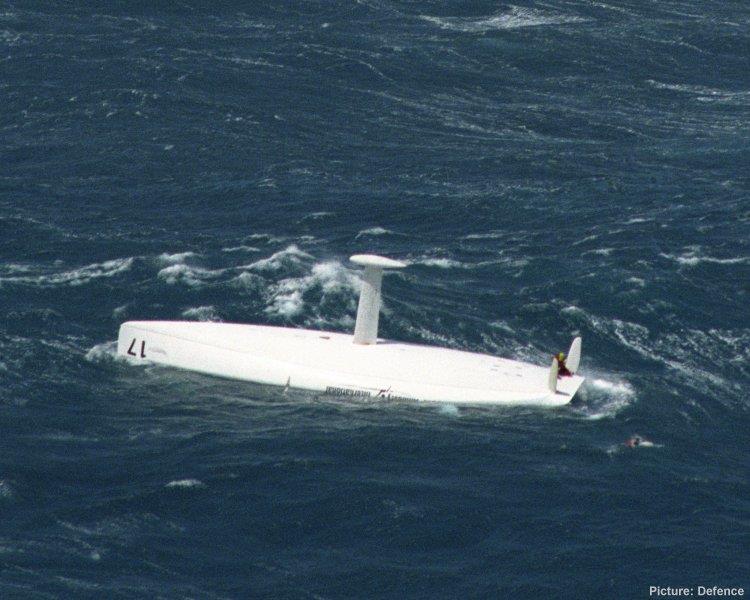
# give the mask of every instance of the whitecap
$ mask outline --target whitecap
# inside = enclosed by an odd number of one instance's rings
[[[598,239],[599,235],[593,234],[591,235],[585,236],[585,237],[572,243],[573,247],[574,246],[580,245]]]
[[[251,240],[261,240],[267,243],[278,243],[284,241],[284,239],[273,235],[268,233],[254,233],[246,236],[242,241]]]
[[[187,251],[189,252],[175,253],[174,254],[164,253],[160,254],[157,258],[158,262],[165,265],[173,265],[177,264],[184,263],[186,259],[191,258],[197,255],[193,252]]]
[[[360,282],[355,273],[347,269],[339,261],[327,261],[314,264],[309,275],[295,278],[288,278],[281,281],[271,287],[271,304],[265,309],[268,314],[289,318],[302,312],[304,305],[304,293],[319,286],[324,296],[336,293],[343,293],[353,297],[353,293],[359,290]]]
[[[456,417],[460,416],[460,412],[457,406],[453,404],[441,404],[438,409],[439,413],[446,416]]]
[[[116,307],[117,308],[113,309],[112,314],[114,318],[118,319],[120,318],[127,312],[128,306],[127,304]]]
[[[355,324],[355,319],[347,313],[339,317],[331,319],[322,316],[318,316],[313,319],[313,323],[319,328],[330,328],[332,325],[334,329],[341,330],[351,330]]]
[[[33,266],[27,264],[9,263],[5,263],[0,266],[0,270],[5,274],[24,274],[33,271]]]
[[[296,289],[286,290],[283,284],[280,287],[281,292],[275,296],[270,306],[266,307],[265,312],[271,314],[287,318],[290,318],[302,312],[304,302],[301,291]]]
[[[177,263],[160,270],[157,274],[157,277],[172,285],[179,283],[183,283],[189,286],[194,287],[204,285],[205,280],[215,278],[221,275],[225,269],[211,270],[187,265],[183,263]]]
[[[240,268],[245,268],[260,271],[277,271],[286,266],[301,264],[302,260],[311,260],[313,257],[300,249],[296,244],[292,244],[283,250],[279,251],[264,259],[259,260],[251,264]]]
[[[130,269],[134,261],[132,257],[107,261],[100,263],[95,263],[71,270],[58,273],[50,273],[34,276],[24,276],[0,278],[0,285],[4,282],[36,285],[40,287],[51,287],[61,285],[69,285],[76,286],[85,284],[94,279],[112,277]]]
[[[94,345],[89,349],[85,355],[85,359],[90,362],[97,363],[114,361],[117,357],[117,341],[110,341]]]
[[[660,253],[660,256],[675,261],[680,264],[688,266],[695,266],[702,263],[723,264],[750,264],[750,257],[717,258],[709,256],[701,255],[695,250],[691,250],[681,255],[677,255]]]
[[[10,483],[10,482],[4,479],[0,479],[0,499],[10,499],[14,497],[14,492],[13,488]]]
[[[418,264],[446,269],[455,268],[470,268],[468,265],[456,260],[445,258],[426,258],[415,261],[411,261],[410,264]]]
[[[309,220],[316,220],[336,215],[335,213],[326,211],[319,211],[317,212],[310,213],[302,217],[302,221]]]
[[[187,489],[192,488],[202,488],[207,486],[203,482],[197,479],[191,478],[186,479],[174,480],[169,482],[164,486],[167,488],[183,488]]]
[[[184,318],[208,322],[218,322],[222,320],[218,314],[214,306],[201,306],[188,308],[182,311],[181,316],[186,317]]]
[[[485,233],[469,234],[459,239],[468,240],[473,240],[496,239],[500,239],[506,236],[507,234],[503,232],[488,232],[490,233]]]
[[[603,256],[609,256],[613,252],[614,248],[598,248],[600,249],[590,250],[582,253],[581,256],[592,254]]]
[[[582,404],[573,408],[577,412],[591,420],[596,420],[613,417],[631,404],[637,396],[634,389],[626,380],[612,381],[600,378],[594,379],[587,379],[577,393],[577,397]]]
[[[239,252],[257,252],[261,250],[255,246],[241,245],[238,246],[228,247],[222,247],[222,252],[230,253]]]
[[[395,233],[390,230],[386,229],[382,227],[372,227],[360,231],[356,234],[355,239],[359,239],[361,237],[367,236],[392,235]]]
[[[489,323],[490,327],[501,330],[509,334],[515,334],[515,330],[509,325],[503,321],[497,320]]]
[[[713,331],[708,332],[686,329],[678,333],[662,333],[657,336],[652,336],[648,328],[637,323],[592,315],[578,307],[570,306],[562,309],[562,314],[567,314],[584,321],[594,330],[618,342],[624,347],[647,359],[663,365],[679,375],[690,386],[705,391],[710,384],[733,393],[732,385],[720,375],[709,371],[712,365],[728,362],[731,358],[727,356],[727,350],[734,351],[717,340]]]
[[[243,271],[231,280],[231,284],[240,287],[253,291],[261,289],[265,287],[265,280],[259,275],[247,271]]]

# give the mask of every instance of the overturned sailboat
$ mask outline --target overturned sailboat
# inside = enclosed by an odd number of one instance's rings
[[[227,378],[316,391],[326,395],[380,399],[397,399],[476,404],[559,406],[569,402],[585,379],[577,374],[581,352],[581,338],[574,339],[564,365],[554,358],[549,368],[484,354],[384,340],[377,338],[383,270],[407,267],[402,262],[374,255],[354,255],[350,260],[364,269],[354,334],[255,325],[176,321],[129,321],[120,326],[117,353],[133,360],[160,364]]]

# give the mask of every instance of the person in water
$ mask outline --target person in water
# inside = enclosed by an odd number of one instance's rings
[[[633,435],[625,444],[626,446],[630,448],[634,448],[639,446],[643,442],[643,438],[642,438],[638,435]]]
[[[642,437],[642,436],[635,434],[629,439],[625,442],[625,446],[629,448],[648,447],[654,447],[655,444],[649,440]]]
[[[567,367],[565,363],[566,356],[564,352],[559,352],[555,357],[558,363],[558,377],[572,376],[573,374]]]

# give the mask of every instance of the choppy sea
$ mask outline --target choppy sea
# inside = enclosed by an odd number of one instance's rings
[[[750,3],[726,0],[552,0],[533,2],[362,0],[163,2],[10,0],[0,10],[0,598],[301,598],[648,598],[651,586],[750,586]],[[382,337],[477,351],[541,364],[582,335],[584,387],[571,405],[560,409],[482,408],[325,398],[117,361],[114,350],[119,323],[131,319],[179,319],[239,322],[350,331],[355,316],[359,274],[347,257],[365,251],[403,259],[411,266],[385,278]],[[654,442],[651,447],[625,447],[633,434]]]

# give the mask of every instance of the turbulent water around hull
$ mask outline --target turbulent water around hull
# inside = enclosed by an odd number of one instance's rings
[[[739,585],[747,581],[746,529],[750,362],[748,203],[748,18],[746,7],[716,2],[554,2],[508,5],[369,0],[347,3],[124,5],[14,5],[1,12],[3,169],[0,175],[0,502],[5,527],[0,535],[0,596],[7,597],[550,597],[643,597],[654,583]],[[352,330],[360,279],[347,256],[370,251],[403,259],[410,267],[384,277],[383,337],[489,353],[541,364],[582,334],[585,383],[572,405],[553,411],[353,401],[226,381],[118,360],[113,340],[127,319],[187,319]],[[624,445],[635,434],[655,444],[640,451]]]

